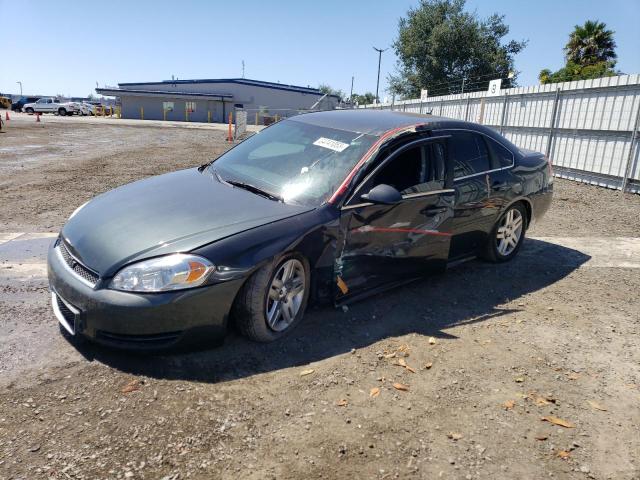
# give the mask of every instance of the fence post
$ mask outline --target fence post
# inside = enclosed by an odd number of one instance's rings
[[[508,103],[508,95],[509,94],[505,93],[505,99],[504,97],[502,112],[500,126],[500,134],[503,134],[505,124],[506,114]]]
[[[140,119],[143,120],[144,120],[144,107],[141,106],[140,109]]]
[[[551,159],[551,146],[553,137],[555,130],[555,125],[561,91],[559,87],[556,91],[552,112],[551,121],[548,137],[548,141],[546,151],[546,155],[550,162]]]
[[[483,97],[480,102],[480,111],[479,116],[478,123],[482,125],[483,123],[484,118],[485,102],[485,98]]]
[[[419,113],[422,114],[423,112],[423,101],[421,100],[420,102]]]
[[[467,121],[468,121],[469,106],[470,104],[471,97],[467,97],[465,112],[464,120]]]
[[[635,149],[635,145],[637,138],[637,133],[640,126],[640,103],[639,103],[635,119],[633,130],[631,137],[631,142],[629,147],[629,151],[626,165],[621,187],[622,192],[626,191],[628,182],[632,169],[632,164],[634,157]]]

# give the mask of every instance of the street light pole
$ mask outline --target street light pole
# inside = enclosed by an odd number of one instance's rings
[[[352,103],[353,90],[354,80],[354,76],[352,76],[351,87],[350,93],[349,102]]]
[[[20,81],[15,82],[18,83],[20,86],[20,94],[21,96],[23,95],[22,82]]]
[[[379,103],[379,82],[380,76],[381,58],[381,54],[388,49],[381,49],[374,47],[373,48],[374,50],[378,52],[379,56],[378,69],[377,77],[376,96],[376,103]]]

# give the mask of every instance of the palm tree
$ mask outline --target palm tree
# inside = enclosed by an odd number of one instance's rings
[[[566,55],[569,62],[573,62],[581,66],[590,65],[600,62],[608,62],[611,66],[615,65],[615,60],[617,56],[615,52],[616,44],[613,38],[614,32],[606,29],[606,24],[598,21],[586,21],[584,25],[576,25],[565,48]]]

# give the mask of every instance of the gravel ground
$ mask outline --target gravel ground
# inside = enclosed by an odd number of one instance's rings
[[[220,349],[160,357],[140,357],[69,342],[60,335],[49,306],[46,280],[41,274],[18,280],[0,270],[0,479],[71,478],[82,479],[287,478],[640,479],[640,280],[638,268],[623,268],[602,258],[596,263],[586,253],[548,241],[553,238],[639,237],[640,197],[556,179],[555,203],[547,215],[529,234],[546,240],[529,240],[515,261],[497,266],[476,261],[352,306],[346,311],[323,307],[309,311],[302,325],[284,341],[266,345],[254,344],[232,333]],[[0,139],[0,232],[56,232],[74,208],[98,193],[136,179],[202,163],[228,148],[223,131],[49,122],[16,121]],[[51,240],[25,240],[25,265]]]

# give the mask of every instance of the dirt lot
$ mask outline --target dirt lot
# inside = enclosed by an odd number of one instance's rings
[[[475,261],[409,286],[350,306],[347,311],[324,307],[309,311],[303,324],[286,341],[260,346],[231,333],[224,346],[213,350],[161,357],[138,357],[91,346],[70,344],[60,334],[49,305],[43,255],[47,245],[74,208],[98,193],[136,179],[202,163],[228,148],[222,130],[169,128],[46,122],[38,124],[20,117],[0,139],[0,479],[61,478],[91,479],[280,478],[640,479],[640,268],[640,197],[556,179],[555,203],[545,219],[532,229],[528,242],[515,260],[501,267]]]

